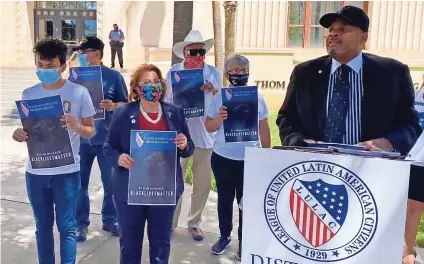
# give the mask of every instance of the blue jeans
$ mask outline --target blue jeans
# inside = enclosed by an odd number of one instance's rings
[[[62,264],[71,264],[75,263],[76,257],[76,227],[75,214],[80,182],[79,172],[67,174],[51,175],[35,175],[26,172],[26,183],[28,196],[33,210],[36,224],[36,238],[39,264],[55,264],[54,241],[53,233],[54,215],[54,208],[55,208],[57,228],[60,234],[60,255]]]
[[[149,242],[149,250],[150,264],[168,264],[170,252],[170,242],[172,229],[173,215],[175,210],[175,206],[152,206],[128,205],[126,201],[119,201],[115,199],[120,229],[120,264],[141,264],[141,258],[145,224],[147,220],[147,231]]]
[[[102,220],[103,224],[114,224],[117,222],[116,217],[116,212],[112,197],[112,179],[111,173],[112,169],[105,157],[103,153],[103,146],[99,145],[81,144],[80,147],[80,155],[81,159],[80,161],[81,187],[78,200],[76,216],[77,228],[88,227],[90,224],[89,216],[90,212],[90,205],[88,189],[90,176],[94,159],[96,156],[100,169],[104,192],[104,196],[102,206]]]

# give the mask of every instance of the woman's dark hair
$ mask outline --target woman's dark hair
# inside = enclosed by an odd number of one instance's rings
[[[66,63],[66,57],[68,49],[65,43],[59,39],[55,39],[51,38],[53,39],[45,39],[38,41],[35,45],[33,49],[33,52],[37,55],[39,55],[41,59],[53,60],[54,58],[58,58],[60,62],[61,66]]]

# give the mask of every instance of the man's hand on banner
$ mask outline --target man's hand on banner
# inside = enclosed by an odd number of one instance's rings
[[[364,149],[372,151],[378,151],[393,152],[394,150],[394,148],[390,141],[384,138],[377,138],[379,139],[375,139],[364,142],[359,143],[360,145],[364,147]]]
[[[130,155],[124,153],[120,155],[118,161],[118,165],[125,168],[130,169],[133,167],[134,161],[131,157]]]
[[[24,142],[28,140],[28,136],[26,132],[26,131],[21,128],[17,128],[14,132],[12,136],[13,139],[18,142]]]
[[[312,139],[306,139],[302,141],[305,141],[303,142],[310,143],[316,143],[318,142]]]

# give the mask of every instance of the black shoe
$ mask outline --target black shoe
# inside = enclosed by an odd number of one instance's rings
[[[80,242],[86,241],[87,237],[88,229],[87,227],[80,227],[82,228],[77,228],[76,231],[76,239],[79,243]]]
[[[114,66],[112,63],[111,68],[115,68],[115,64]]]
[[[103,224],[102,228],[104,231],[111,232],[113,236],[119,236],[119,227],[117,223],[113,224]]]
[[[120,65],[120,68],[123,69],[123,65]]]
[[[212,251],[211,249],[212,254],[216,255],[220,255],[224,253],[226,248],[228,247],[231,241],[231,238],[229,237],[227,238],[220,238],[212,247]]]

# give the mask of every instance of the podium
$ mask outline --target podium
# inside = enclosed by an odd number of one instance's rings
[[[278,264],[288,263],[292,264],[343,263],[371,263],[398,264],[402,262],[404,228],[405,224],[409,182],[410,162],[402,160],[366,157],[321,151],[309,152],[311,150],[246,148],[245,164],[243,208],[243,219],[242,264]]]

